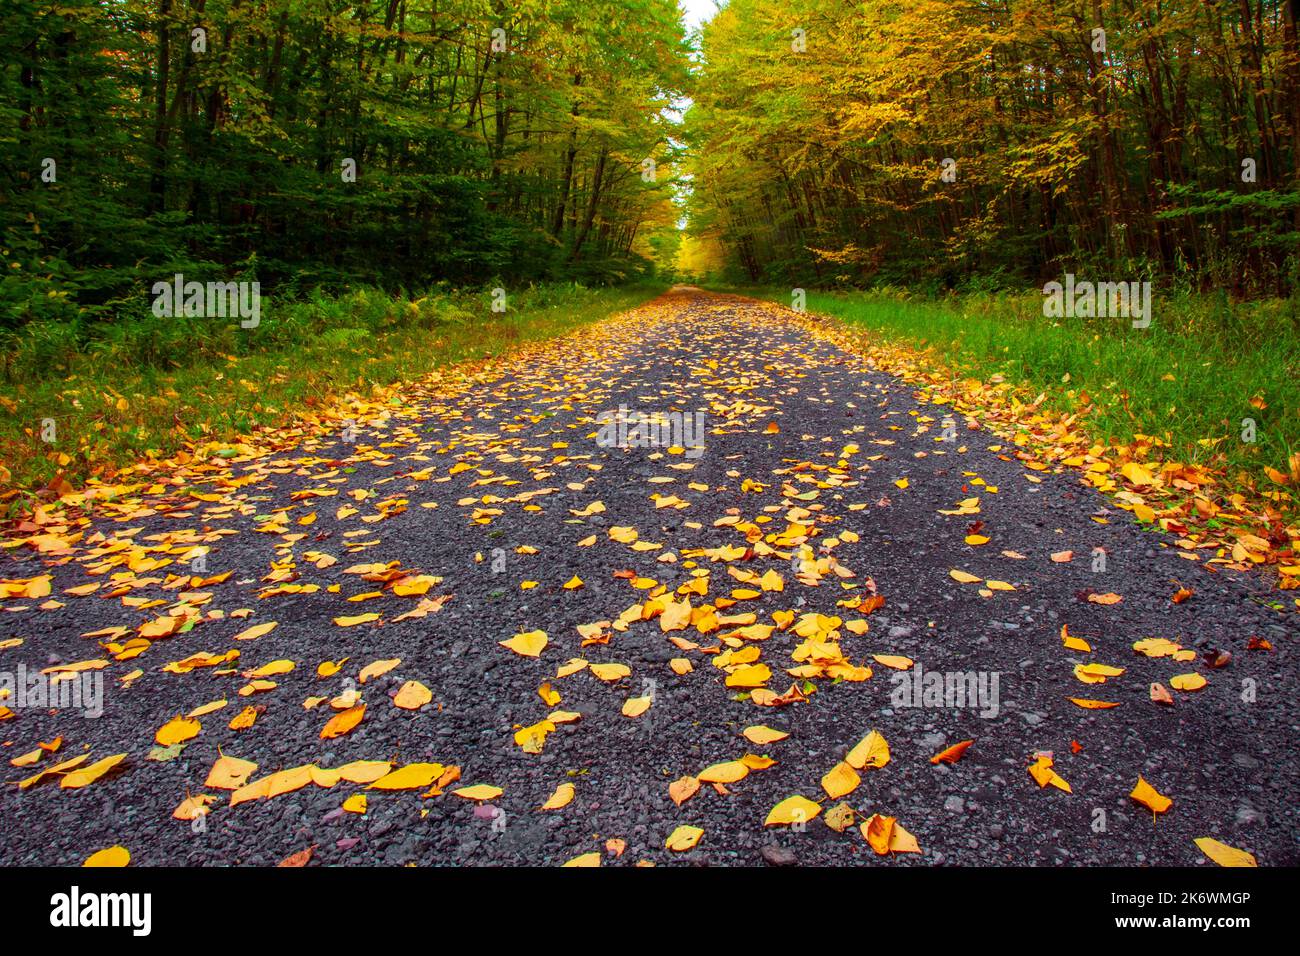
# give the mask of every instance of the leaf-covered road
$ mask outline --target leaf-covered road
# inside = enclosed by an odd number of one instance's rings
[[[1206,566],[1065,471],[1030,469],[974,417],[919,401],[918,390],[825,342],[815,324],[760,304],[684,290],[565,340],[399,391],[391,403],[359,409],[355,434],[336,428],[280,452],[245,447],[157,470],[136,492],[96,506],[93,524],[61,523],[56,510],[6,552],[0,672],[84,665],[62,684],[103,678],[103,716],[34,705],[13,685],[1,729],[9,782],[0,793],[0,856],[6,863],[79,864],[95,851],[122,845],[136,864],[274,864],[308,849],[323,864],[673,864],[1211,864],[1193,840],[1209,836],[1272,865],[1298,862],[1294,632],[1250,597],[1268,589],[1257,577]],[[703,414],[702,446],[613,447],[598,440],[604,411]],[[1158,813],[1130,797],[1140,778],[1173,803]],[[1160,683],[1173,704],[1153,702],[1151,684]]]

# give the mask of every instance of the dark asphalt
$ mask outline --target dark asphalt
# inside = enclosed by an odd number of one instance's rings
[[[1300,864],[1297,665],[1291,621],[1251,600],[1268,594],[1264,580],[1228,571],[1210,573],[1070,474],[1034,473],[988,449],[1002,440],[961,423],[956,442],[938,442],[944,409],[916,403],[915,390],[811,336],[785,313],[747,301],[683,292],[455,386],[411,386],[381,419],[360,424],[353,445],[333,433],[289,451],[224,463],[193,489],[220,499],[141,497],[154,514],[116,520],[110,510],[69,556],[10,549],[0,560],[0,578],[52,574],[57,610],[11,596],[4,607],[0,672],[107,657],[88,632],[118,624],[134,629],[174,607],[183,588],[163,588],[195,540],[208,543],[207,576],[225,573],[194,626],[106,669],[103,717],[25,707],[0,725],[8,782],[0,791],[0,862],[79,865],[91,852],[121,843],[137,865],[269,865],[314,846],[314,864],[555,865],[597,851],[607,864],[1052,865],[1210,865],[1192,841],[1206,835],[1251,852],[1266,866]],[[639,621],[586,648],[577,626],[612,620],[650,595],[620,571],[676,588],[690,579],[693,549],[750,548],[738,561],[693,558],[710,576],[706,604],[745,586],[727,570],[780,573],[785,590],[739,600],[721,614],[818,613],[869,622],[865,635],[837,628],[846,659],[875,671],[865,682],[813,678],[808,701],[767,708],[741,698],[705,652],[674,647],[671,636],[713,649],[721,631],[662,631],[658,620]],[[338,782],[228,807],[229,792],[203,786],[218,752],[258,763],[252,779],[306,764],[330,769],[358,759],[457,765],[462,778],[436,797]],[[795,793],[833,807],[819,781],[874,727],[888,740],[892,759],[844,798],[859,814],[895,816],[924,852],[877,856],[855,826],[840,834],[815,818],[803,830],[763,826],[769,809]],[[697,459],[662,448],[604,448],[593,437],[598,413],[619,408],[706,413],[705,448]],[[958,706],[897,707],[890,670],[870,655],[906,655],[926,671],[998,676],[997,716]],[[425,596],[452,595],[439,612],[395,622],[419,597],[345,598],[381,588],[343,570],[357,563],[388,563],[444,579]],[[349,735],[321,740],[330,703],[304,710],[306,697],[339,695],[369,662],[393,658],[401,665],[357,687],[368,711]],[[137,574],[158,581],[117,595],[65,596],[64,590],[125,573],[104,558],[116,538],[171,564]],[[795,508],[807,509],[811,546],[852,574],[802,585],[779,538]],[[708,784],[678,808],[669,797],[669,783],[750,753],[777,761],[718,792]],[[172,718],[222,697],[229,701],[172,760],[149,760],[156,730]],[[110,775],[78,790],[51,778],[22,791],[14,782],[89,749],[89,762],[126,752]],[[794,627],[755,642],[778,695],[790,687]],[[583,715],[549,734],[539,755],[523,752],[513,735],[558,709]],[[297,664],[267,692],[241,698],[242,672],[282,658]],[[1210,683],[1164,707],[1149,700],[1149,684],[1196,671]],[[162,666],[201,651],[219,654],[240,650],[234,669],[167,673]],[[626,664],[631,676],[609,684],[585,670],[556,679],[557,667],[573,658]],[[1198,653],[1188,664],[1134,653],[1133,642],[1164,637]],[[388,697],[410,679],[428,685],[434,701],[416,712],[396,708]],[[500,818],[449,791],[475,783],[501,787]],[[1026,769],[1045,750],[1073,792],[1038,787]],[[539,628],[550,640],[538,659],[517,656],[497,642]],[[171,811],[196,793],[219,797],[199,831]],[[1140,775],[1174,804],[1157,818],[1128,797]],[[319,591],[261,598],[275,565]],[[1073,667],[1090,661],[1126,669],[1102,684],[1082,684]],[[672,853],[664,842],[681,823],[704,829],[696,849]],[[948,575],[954,569],[1015,585],[987,596]],[[61,735],[63,749],[30,768],[7,762]],[[789,732],[788,739],[758,747],[739,734],[759,723]],[[836,604],[870,593],[871,582],[885,604],[868,615]],[[972,737],[975,744],[951,767],[928,760],[947,746]],[[538,810],[560,783],[575,785],[575,799],[561,810]],[[247,705],[265,706],[252,729],[232,731],[227,723]],[[619,713],[626,699],[653,692],[651,709],[635,719]],[[612,527],[633,527],[653,551],[610,539]],[[279,625],[257,641],[233,642],[235,634],[267,620]],[[257,533],[258,518],[284,511],[284,533]],[[1227,667],[1210,668],[1199,655],[1208,648],[1232,652]],[[332,618],[372,612],[381,622],[340,628]],[[1062,646],[1061,625],[1093,647],[1089,655]],[[337,811],[356,792],[368,795],[366,815]],[[1081,710],[1069,697],[1120,702],[1113,710]],[[1085,601],[1087,590],[1122,594],[1111,607]],[[317,664],[346,657],[339,674],[319,680]],[[563,699],[551,708],[537,692],[548,681]],[[978,514],[941,515],[975,497]],[[657,508],[653,497],[675,495],[689,506]],[[759,523],[751,541],[727,517]],[[688,658],[694,670],[677,676],[670,659]],[[1273,651],[1247,649],[1252,635],[1272,642]],[[124,605],[122,597],[163,602],[146,609]],[[975,521],[988,544],[964,542]],[[1095,548],[1106,552],[1105,572],[1092,570]],[[604,850],[609,839],[627,842],[618,858]],[[304,553],[338,558],[321,570]],[[1182,586],[1195,593],[1180,605],[1169,599]]]

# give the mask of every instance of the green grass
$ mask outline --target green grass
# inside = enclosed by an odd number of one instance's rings
[[[1063,412],[1077,412],[1084,392],[1094,405],[1083,426],[1095,441],[1129,443],[1137,433],[1159,437],[1170,445],[1168,459],[1222,468],[1232,480],[1252,483],[1260,491],[1282,490],[1266,475],[1266,465],[1286,475],[1290,457],[1300,451],[1300,299],[1229,303],[1225,297],[1208,295],[1153,296],[1151,326],[1135,330],[1128,319],[1053,319],[1042,316],[1042,295],[979,295],[930,300],[887,291],[867,293],[807,293],[807,311],[832,316],[887,343],[918,348],[935,367],[984,378],[996,374],[1046,397],[1045,404]],[[790,305],[790,290],[735,290]],[[1255,420],[1255,443],[1242,441],[1243,419]]]
[[[492,313],[488,292],[434,294],[412,300],[371,289],[285,302],[263,299],[260,326],[242,330],[237,319],[155,318],[142,303],[126,320],[81,328],[69,323],[37,322],[5,335],[0,373],[0,512],[15,513],[28,505],[33,494],[48,496],[65,482],[77,488],[89,477],[109,478],[115,469],[151,457],[164,458],[192,442],[234,439],[259,426],[279,426],[350,392],[368,396],[374,388],[419,377],[437,367],[502,353],[528,341],[558,336],[649,300],[667,287],[659,283],[597,289],[559,283],[509,293],[507,312]],[[42,421],[54,420],[55,442],[42,441]]]

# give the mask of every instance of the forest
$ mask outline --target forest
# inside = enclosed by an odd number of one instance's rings
[[[730,0],[691,38],[673,1],[461,0],[188,0],[6,0],[0,25],[0,138],[7,160],[0,196],[5,268],[0,297],[6,329],[38,317],[85,321],[118,314],[157,276],[258,277],[265,287],[289,292],[361,282],[412,289],[567,279],[602,284],[658,273],[850,287],[888,283],[934,290],[1005,287],[1090,269],[1254,296],[1289,293],[1299,263],[1300,0],[913,0]]]
[[[1067,272],[1152,280],[1191,289],[1226,289],[1233,297],[1287,294],[1300,279],[1300,53],[1298,0],[918,0],[846,3],[841,0],[731,0],[705,27],[687,130],[694,269],[726,272],[734,281],[818,286],[888,284],[933,291],[1034,285]]]
[[[595,0],[64,0],[1,0],[0,22],[0,484],[42,491],[214,433],[240,433],[340,391],[368,389],[594,320],[679,283],[762,293],[789,305],[799,289],[823,312],[868,315],[878,337],[901,337],[1036,385],[1078,374],[1081,357],[1116,381],[1109,434],[1171,421],[1192,444],[1234,419],[1241,392],[1261,368],[1275,392],[1300,377],[1300,0]],[[1114,322],[1059,322],[1045,335],[1040,288],[1071,287],[1133,289],[1158,317],[1149,335],[1121,338]],[[1286,463],[1300,448],[1300,420],[1286,413],[1238,458]],[[155,293],[184,285],[215,289],[242,310],[162,309]],[[1183,375],[1173,397],[1166,354],[1201,355],[1232,373],[1221,384]],[[39,424],[54,421],[77,446],[54,453]],[[835,300],[836,295],[886,295],[882,302]]]
[[[150,282],[179,272],[197,279],[253,278],[281,293],[365,283],[411,289],[533,282],[560,277],[598,284],[632,279],[648,269],[653,235],[673,220],[667,106],[687,82],[683,29],[673,0],[579,3],[562,0],[361,0],[65,0],[5,0],[0,25],[0,136],[7,172],[0,185],[0,215],[5,261],[0,327],[40,318],[87,321],[124,314]]]

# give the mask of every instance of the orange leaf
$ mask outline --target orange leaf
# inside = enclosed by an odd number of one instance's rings
[[[931,764],[936,765],[941,762],[951,764],[955,764],[964,754],[969,747],[974,743],[974,739],[969,739],[957,743],[947,748],[930,759]]]
[[[330,739],[347,734],[360,723],[365,713],[366,705],[362,703],[341,712],[332,717],[321,730],[320,737],[324,739]]]

